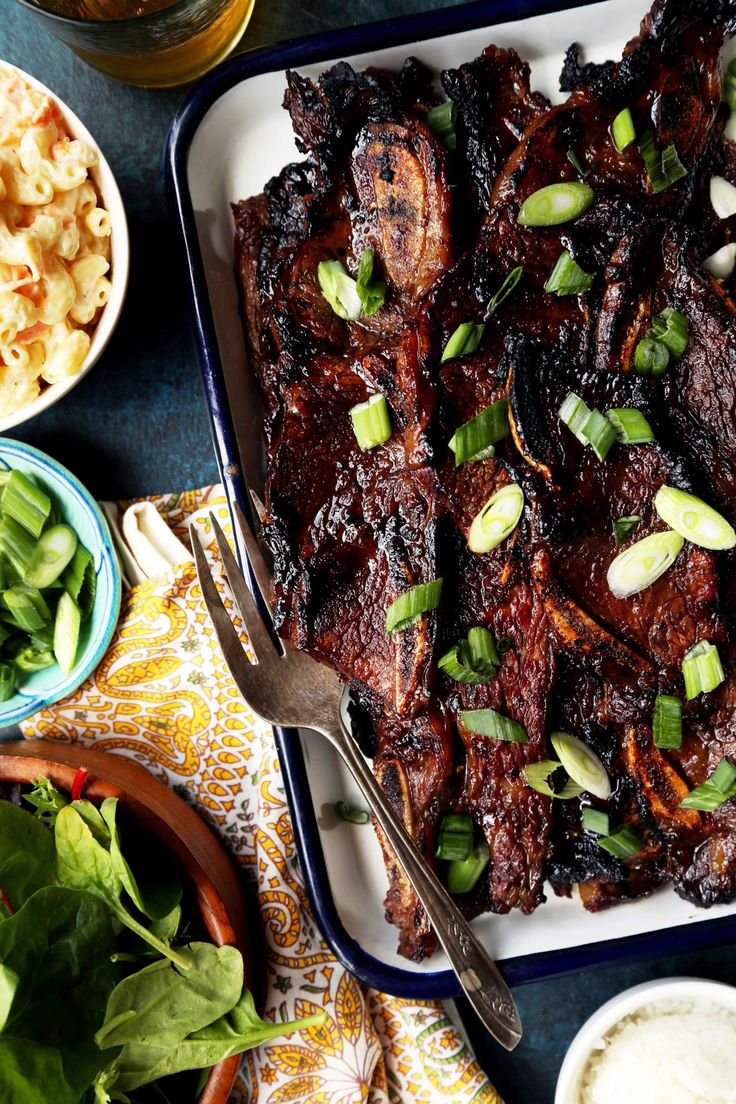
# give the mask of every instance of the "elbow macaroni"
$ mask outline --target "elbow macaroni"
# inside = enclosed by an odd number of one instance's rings
[[[78,374],[90,348],[91,333],[110,294],[110,220],[88,172],[98,161],[92,147],[69,136],[59,109],[50,97],[28,85],[16,71],[0,62],[0,418],[8,415],[35,401],[44,387]]]

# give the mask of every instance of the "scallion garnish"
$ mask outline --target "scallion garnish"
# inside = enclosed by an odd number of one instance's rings
[[[682,744],[682,702],[676,695],[658,694],[656,698],[652,725],[654,743],[656,747],[666,749],[679,749]]]
[[[618,859],[625,861],[631,858],[643,849],[643,837],[637,830],[630,826],[624,825],[611,834],[604,837],[599,838],[598,842],[601,847]]]
[[[510,742],[527,743],[528,737],[525,728],[519,723],[490,708],[463,711],[461,715],[462,724],[469,732],[489,738]]]
[[[654,499],[655,509],[662,520],[671,528],[696,545],[713,550],[724,550],[736,546],[736,531],[723,516],[696,496],[670,486],[662,486]]]
[[[354,432],[360,448],[365,451],[385,442],[390,439],[392,432],[388,409],[384,396],[379,393],[370,396],[368,400],[352,407],[350,411]]]
[[[708,779],[694,788],[688,796],[680,803],[680,807],[694,809],[706,812],[711,812],[717,809],[726,801],[736,796],[736,765],[731,758],[726,756],[721,761],[718,766]]]
[[[591,447],[600,461],[604,460],[608,452],[616,439],[616,431],[612,423],[597,410],[589,408],[581,397],[570,391],[561,405],[558,412],[560,418],[580,442]]]
[[[616,543],[622,545],[628,537],[641,521],[641,516],[637,515],[632,515],[619,518],[614,521],[614,531]]]
[[[466,813],[448,813],[443,816],[439,826],[435,857],[443,860],[454,861],[458,860],[462,861],[467,860],[471,852],[473,843],[474,829],[472,817]]]
[[[582,825],[585,830],[600,836],[608,836],[610,831],[610,825],[609,816],[606,812],[588,806],[583,809],[582,818]]]
[[[652,585],[674,562],[681,551],[684,543],[682,536],[674,532],[656,532],[629,546],[615,558],[608,569],[607,578],[609,589],[618,598],[629,597]]]
[[[723,81],[723,99],[732,111],[736,111],[736,58],[732,58],[725,71]]]
[[[364,809],[353,806],[343,800],[340,800],[335,803],[335,810],[338,816],[345,822],[360,825],[368,824],[371,820],[371,815],[369,811]]]
[[[681,163],[674,143],[669,144],[660,154],[657,148],[653,131],[648,130],[641,137],[639,147],[653,192],[658,194],[687,175],[687,170]]]
[[[583,792],[582,787],[568,777],[561,790],[557,792],[553,790],[548,781],[549,777],[563,766],[559,760],[546,760],[527,765],[524,769],[526,781],[530,788],[548,797],[563,800],[568,800],[578,796]]]
[[[387,288],[385,282],[379,279],[374,274],[375,256],[373,248],[365,248],[359,262],[356,280],[356,289],[362,305],[362,316],[369,317],[373,315],[384,305]]]
[[[472,847],[470,854],[466,860],[457,860],[450,863],[446,872],[446,885],[449,892],[454,895],[468,893],[473,889],[488,864],[490,856],[489,848],[485,839],[479,839]]]
[[[419,620],[423,614],[436,608],[440,601],[443,580],[440,578],[427,583],[420,584],[413,587],[408,591],[398,596],[388,607],[386,617],[386,631],[390,633],[403,631],[411,625]]]
[[[441,358],[442,363],[476,351],[479,346],[485,331],[485,323],[461,323],[452,334],[445,345]]]
[[[483,684],[493,678],[498,668],[500,661],[492,634],[484,627],[479,626],[470,630],[466,639],[458,642],[438,661],[438,667],[449,677],[458,682],[475,685]]]
[[[361,298],[358,293],[356,281],[349,275],[341,261],[334,260],[320,262],[317,269],[318,280],[323,295],[335,313],[341,318],[347,320],[357,320],[360,316],[363,305]]]
[[[524,503],[524,493],[518,484],[512,483],[504,486],[494,493],[474,519],[469,530],[468,546],[471,551],[480,554],[486,553],[496,547],[508,537],[516,527],[522,514]]]
[[[48,606],[39,589],[19,583],[3,591],[2,596],[2,602],[12,616],[14,624],[20,629],[29,633],[37,631],[50,621],[51,614]]]
[[[624,108],[615,117],[612,124],[611,131],[614,144],[618,152],[622,152],[636,139],[636,133],[630,109]]]
[[[581,180],[585,180],[592,170],[592,166],[584,167],[574,148],[570,147],[567,152],[567,158],[577,173]]]
[[[655,437],[650,425],[644,416],[637,408],[615,408],[607,411],[606,416],[615,429],[617,438],[622,443],[628,445],[652,442]]]
[[[651,337],[645,337],[638,342],[635,348],[633,361],[635,370],[641,375],[646,376],[660,377],[668,369],[670,358],[669,351],[666,346],[656,341]]]
[[[576,262],[568,251],[564,250],[560,255],[544,287],[545,292],[555,293],[559,296],[568,295],[577,295],[590,289],[594,281],[594,276],[585,272]]]
[[[611,784],[605,768],[599,757],[581,739],[564,732],[553,732],[550,737],[550,741],[561,762],[571,779],[584,789],[602,800],[607,800],[611,793]]]
[[[506,399],[500,399],[458,428],[449,442],[449,447],[455,454],[455,467],[469,461],[478,461],[493,456],[495,451],[494,446],[509,434],[508,407]]]
[[[708,693],[715,689],[724,681],[725,677],[717,647],[709,642],[704,640],[699,642],[687,652],[682,662],[682,673],[684,678],[686,699],[691,700],[701,693]]]
[[[593,189],[578,180],[548,185],[537,190],[528,197],[521,206],[518,216],[518,221],[521,225],[534,227],[558,225],[575,219],[590,207],[594,199]]]
[[[522,276],[523,272],[522,266],[516,266],[508,275],[504,280],[498,290],[491,299],[488,306],[485,317],[487,323],[495,313],[517,286]]]
[[[678,359],[682,356],[687,346],[689,333],[689,323],[687,317],[680,312],[671,307],[667,307],[653,320],[650,333],[650,337],[666,347],[673,358]]]
[[[719,219],[727,219],[736,214],[736,186],[722,176],[714,175],[710,182],[710,198],[713,209]]]
[[[703,262],[703,268],[717,279],[722,280],[728,278],[733,272],[736,265],[736,243],[732,242],[726,244],[709,256]]]
[[[455,129],[457,110],[454,101],[448,100],[428,110],[425,117],[427,124],[435,135],[439,138],[448,149],[456,150],[456,136]]]
[[[11,517],[35,538],[39,538],[51,511],[51,501],[48,495],[38,487],[19,470],[13,469],[0,494],[0,509],[5,516]]]

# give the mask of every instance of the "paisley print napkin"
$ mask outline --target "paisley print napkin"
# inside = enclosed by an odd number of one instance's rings
[[[37,714],[22,725],[24,735],[86,743],[133,758],[191,802],[214,827],[257,890],[268,953],[266,1019],[292,1019],[326,1008],[330,1017],[325,1024],[245,1054],[231,1104],[432,1104],[444,1100],[469,1104],[502,1104],[441,1004],[397,999],[364,987],[336,961],[313,921],[294,849],[289,815],[271,730],[254,719],[233,684],[209,627],[193,564],[185,561],[159,577],[149,578],[124,593],[121,617],[112,645],[93,677],[73,696]],[[220,486],[151,500],[178,538],[188,543],[187,526],[194,523],[207,549],[214,543],[208,516],[213,509],[227,531],[230,519]],[[131,504],[117,503],[120,514]]]

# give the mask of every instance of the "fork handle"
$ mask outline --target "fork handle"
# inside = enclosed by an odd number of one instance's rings
[[[361,789],[386,839],[424,908],[463,990],[484,1026],[499,1043],[510,1051],[518,1044],[523,1033],[517,1008],[505,980],[433,870],[429,866],[381,789],[372,772],[340,718],[332,730],[320,728],[339,753]]]

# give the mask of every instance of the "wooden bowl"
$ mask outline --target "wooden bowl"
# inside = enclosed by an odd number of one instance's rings
[[[247,985],[252,985],[247,949],[244,901],[235,870],[218,839],[202,819],[176,794],[130,759],[77,745],[34,740],[0,744],[0,781],[25,784],[34,782],[39,776],[47,776],[57,788],[69,793],[77,769],[84,766],[89,772],[83,795],[98,804],[108,797],[118,797],[121,806],[154,835],[171,851],[194,892],[194,899],[210,938],[218,946],[228,944],[237,946],[243,952]],[[236,1055],[214,1066],[198,1104],[226,1104],[240,1063],[240,1057]]]

